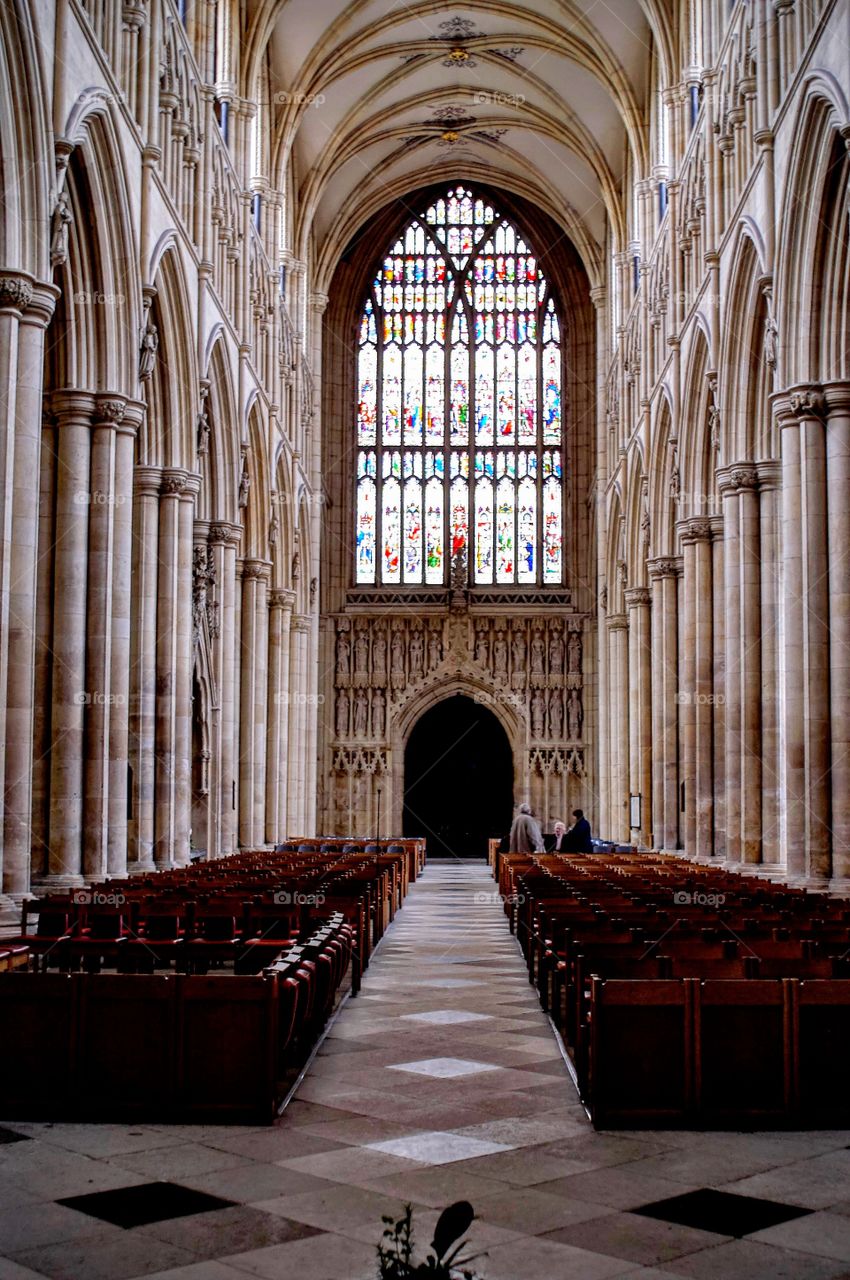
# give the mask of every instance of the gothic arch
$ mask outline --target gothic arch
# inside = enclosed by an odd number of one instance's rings
[[[767,315],[765,282],[759,250],[748,230],[742,226],[732,266],[730,285],[727,293],[720,367],[727,374],[723,379],[723,406],[719,461],[725,465],[744,460],[750,461],[774,456],[770,438],[770,414],[768,400],[772,387],[772,369],[767,365],[765,343]]]
[[[138,384],[138,345],[142,309],[127,192],[115,132],[108,109],[98,101],[97,108],[77,121],[74,145],[61,178],[70,220],[66,227],[67,245],[65,260],[56,266],[56,281],[61,293],[51,328],[54,350],[53,373],[54,385],[135,395]]]
[[[184,272],[176,249],[169,245],[159,257],[149,315],[157,330],[158,342],[152,376],[146,384],[148,411],[145,433],[140,435],[138,461],[148,465],[193,470],[196,456],[196,432],[200,401],[200,390],[193,333],[193,319]]]
[[[31,6],[24,0],[13,0],[0,6],[0,116],[11,128],[0,140],[0,171],[3,175],[3,215],[0,219],[0,261],[6,268],[17,268],[40,280],[50,279],[48,226],[51,213],[52,168],[49,150],[40,143],[50,132],[43,78],[32,21]]]
[[[712,427],[711,422],[712,384],[716,387],[716,376],[710,368],[709,346],[704,330],[700,327],[697,331],[690,349],[680,416],[679,447],[679,460],[682,488],[679,503],[679,518],[711,516],[720,509],[715,474],[717,457],[716,440],[712,440]]]
[[[271,520],[270,495],[272,488],[272,477],[270,473],[266,444],[266,434],[263,429],[258,402],[255,401],[248,415],[247,446],[244,461],[250,481],[247,506],[243,511],[244,539],[242,554],[245,558],[265,560],[269,559],[269,547],[268,536]]]
[[[208,393],[202,410],[207,416],[208,430],[204,447],[199,430],[196,444],[207,451],[198,456],[198,467],[202,476],[202,485],[198,503],[198,517],[207,520],[221,520],[238,523],[239,454],[235,404],[231,376],[223,338],[218,338],[212,348],[207,364],[206,382]]]
[[[798,114],[785,184],[785,197],[779,222],[780,256],[777,295],[778,312],[787,320],[786,331],[779,335],[780,384],[787,386],[810,381],[844,379],[850,375],[850,303],[848,299],[848,271],[850,267],[850,234],[848,230],[848,186],[850,182],[849,159],[844,140],[850,123],[846,101],[829,77],[811,76]],[[819,309],[832,301],[833,314],[824,316]]]
[[[666,394],[661,394],[656,407],[652,447],[650,451],[649,478],[650,545],[653,556],[675,556],[675,523],[677,516],[675,502],[670,492],[671,474],[671,438],[673,434],[673,414],[670,400]]]

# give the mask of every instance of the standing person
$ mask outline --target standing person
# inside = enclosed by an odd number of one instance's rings
[[[573,815],[576,820],[568,833],[566,838],[569,842],[568,846],[571,851],[579,853],[592,853],[591,827],[580,808],[573,811]]]
[[[518,806],[517,813],[512,826],[509,839],[509,852],[528,853],[544,852],[544,845],[541,830],[539,825],[532,815],[530,805],[523,803]]]
[[[568,847],[566,826],[564,822],[559,820],[554,825],[554,843],[552,847],[552,852],[559,852],[566,851]]]

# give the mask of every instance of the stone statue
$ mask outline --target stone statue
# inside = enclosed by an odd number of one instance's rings
[[[239,509],[245,509],[248,505],[248,498],[251,481],[247,466],[247,462],[243,461],[243,467],[240,480],[238,502]]]
[[[139,381],[148,381],[152,375],[154,368],[159,339],[157,329],[148,315],[142,335],[139,366]]]
[[[536,738],[541,739],[544,735],[544,716],[545,712],[544,703],[544,697],[542,692],[538,687],[533,694],[531,705],[531,723],[532,735]]]
[[[486,667],[488,660],[488,651],[487,632],[483,628],[476,631],[475,648],[475,661]]]
[[[347,736],[348,732],[349,708],[349,695],[346,689],[342,689],[337,693],[336,712],[336,734],[338,738],[343,738]]]
[[[574,688],[570,691],[567,708],[568,726],[568,738],[573,741],[580,740],[582,735],[583,710],[582,709],[580,690]]]
[[[311,608],[315,605],[318,589],[318,578],[314,576],[311,578],[309,586],[309,603]]]
[[[439,666],[442,660],[442,644],[440,634],[435,630],[429,633],[428,642],[428,664],[430,671]]]
[[[518,630],[514,632],[512,643],[512,678],[511,682],[512,688],[516,690],[521,689],[525,686],[526,676],[526,643],[524,631]]]
[[[540,632],[535,632],[532,640],[531,649],[531,673],[534,675],[542,675],[544,672],[544,643]]]
[[[507,675],[507,669],[508,647],[506,639],[503,632],[498,632],[495,639],[493,648],[494,670],[494,676],[498,679],[504,679]]]
[[[383,631],[379,629],[374,636],[372,648],[372,675],[374,684],[382,684],[386,679],[387,641]]]
[[[391,674],[393,687],[402,687],[405,683],[404,656],[404,641],[401,631],[396,631],[393,635],[391,646]]]
[[[582,654],[582,643],[580,634],[577,630],[570,633],[568,645],[568,667],[570,673],[579,673],[581,670]]]
[[[562,694],[559,689],[552,689],[550,692],[549,707],[549,716],[550,736],[552,740],[561,739],[563,732],[563,709]]]
[[[197,438],[196,444],[197,454],[199,458],[207,455],[209,451],[209,440],[211,432],[211,428],[208,416],[203,407],[198,417]]]
[[[385,730],[385,696],[383,690],[379,688],[373,692],[372,703],[372,736],[379,739],[383,738]]]
[[[424,640],[421,631],[414,631],[411,636],[409,649],[410,667],[410,675],[412,679],[421,675],[423,666],[424,652]]]
[[[57,197],[52,217],[51,228],[51,242],[50,249],[51,265],[55,267],[64,265],[67,259],[69,235],[69,226],[73,219],[66,191],[61,191]]]
[[[273,507],[270,522],[268,534],[268,542],[272,547],[277,543],[280,526],[280,522],[276,508]]]
[[[350,675],[350,643],[347,634],[342,631],[337,638],[336,666],[337,684],[347,683]]]
[[[563,640],[559,631],[553,631],[550,636],[549,643],[549,670],[550,676],[562,676],[564,659],[564,647]]]
[[[301,565],[300,550],[296,547],[293,553],[291,564],[291,579],[293,583],[299,581],[301,576]]]
[[[673,501],[678,501],[680,494],[680,477],[679,473],[677,444],[675,440],[670,441],[670,471],[668,487],[669,496],[675,500]]]
[[[355,738],[364,738],[367,733],[368,703],[365,691],[361,689],[355,696],[353,734]]]
[[[368,672],[369,648],[368,638],[365,631],[360,631],[357,635],[354,646],[355,660],[355,676],[366,677]]]
[[[775,369],[777,361],[778,331],[778,327],[774,318],[770,315],[766,318],[763,342],[763,351],[764,361],[771,370]]]

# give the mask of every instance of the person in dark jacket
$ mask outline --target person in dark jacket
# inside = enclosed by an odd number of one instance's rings
[[[581,809],[573,810],[573,815],[576,820],[564,841],[569,851],[579,853],[592,853],[591,828]]]
[[[528,804],[523,803],[518,806],[517,813],[512,826],[509,839],[509,847],[511,852],[522,853],[530,853],[543,852],[544,844],[540,826],[532,815],[531,809]]]

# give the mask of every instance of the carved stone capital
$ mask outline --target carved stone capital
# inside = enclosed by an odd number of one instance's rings
[[[841,382],[832,382],[824,384],[823,391],[827,413],[830,417],[834,415],[845,415],[850,413],[850,382],[845,381]]]
[[[134,490],[134,495],[140,497],[158,497],[162,487],[162,469],[158,467],[146,466],[135,467],[133,480]]]
[[[681,563],[678,557],[658,557],[647,561],[648,572],[651,580],[660,580],[664,578],[674,578],[679,576],[681,569]]]
[[[606,623],[609,631],[628,630],[629,622],[627,614],[611,614],[606,619]]]
[[[268,580],[270,576],[271,568],[270,562],[264,560],[250,558],[243,561],[241,567],[242,579]]]
[[[269,609],[281,609],[288,612],[294,607],[295,599],[295,592],[287,589],[275,589],[269,592]]]
[[[108,395],[97,398],[95,414],[97,423],[113,426],[117,426],[122,422],[126,409],[126,399],[117,395]]]
[[[0,279],[0,309],[12,309],[23,312],[29,308],[33,295],[33,288],[31,280],[21,274],[1,274]]]
[[[634,608],[651,605],[652,596],[649,588],[643,587],[634,587],[627,589],[624,593],[624,599],[628,608]]]
[[[78,390],[74,388],[67,388],[54,392],[50,399],[50,410],[54,417],[57,426],[89,425],[94,414],[96,403],[96,399],[90,392]]]
[[[209,542],[214,545],[219,544],[238,546],[241,540],[242,530],[241,526],[220,522],[215,522],[210,525]]]
[[[162,472],[161,491],[162,495],[168,497],[180,497],[187,488],[188,475],[185,471],[174,469],[169,469]]]

